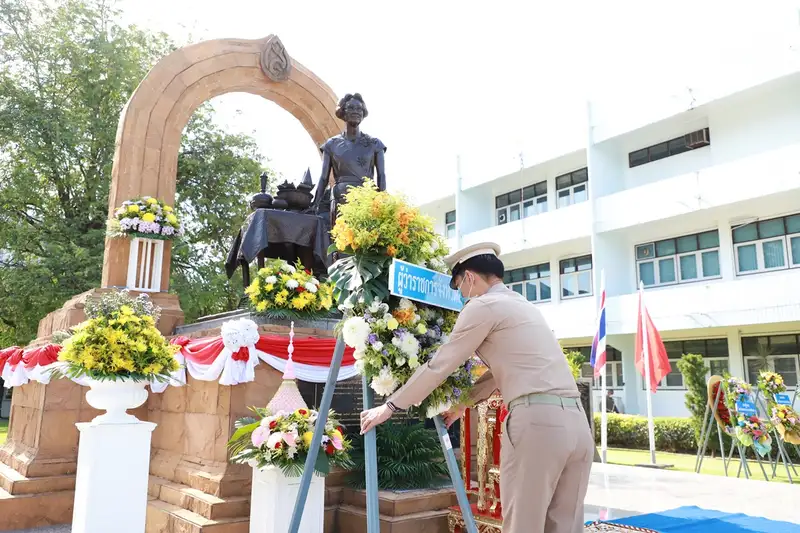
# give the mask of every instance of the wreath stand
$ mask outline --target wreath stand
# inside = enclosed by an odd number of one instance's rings
[[[707,391],[708,400],[703,420],[703,424],[699,441],[701,443],[697,450],[695,473],[700,473],[712,430],[712,426],[716,424],[725,475],[728,478],[728,467],[733,459],[734,450],[738,452],[740,463],[736,478],[740,477],[743,471],[746,479],[750,479],[752,472],[746,458],[745,447],[733,435],[733,428],[727,425],[720,416],[718,409],[720,400],[724,398],[723,394],[724,380],[719,376],[713,376],[708,380]],[[727,457],[722,436],[723,426],[726,433],[732,436],[732,443]],[[755,457],[762,471],[765,481],[769,481],[767,473],[757,451]],[[716,385],[716,393],[713,391]],[[736,414],[731,412],[731,416]]]
[[[790,471],[790,466],[795,476],[799,476],[795,466],[791,460],[789,454],[786,450],[783,440],[774,426],[772,432],[774,440],[778,443],[778,453],[775,457],[774,462],[770,456],[772,471],[772,478],[776,477],[779,459],[783,463],[790,484],[794,484],[794,480]],[[755,401],[768,418],[769,414],[768,406],[761,394],[761,390],[757,390],[755,398]],[[792,444],[797,454],[800,455],[800,450],[796,444]],[[792,402],[793,405],[797,395],[796,389]],[[774,394],[773,401],[775,401]]]
[[[339,333],[332,358],[328,376],[318,411],[318,417],[299,488],[288,533],[298,533],[314,471],[314,467],[319,450],[345,348],[343,336]],[[466,527],[466,533],[478,533],[477,527],[459,470],[453,447],[442,417],[437,414],[434,421],[452,482]],[[378,493],[377,448],[376,431],[373,427],[365,436],[366,503],[367,519],[367,533],[380,533],[380,523]],[[363,400],[364,411],[372,408],[374,404],[373,391],[368,385],[366,376],[362,376]]]

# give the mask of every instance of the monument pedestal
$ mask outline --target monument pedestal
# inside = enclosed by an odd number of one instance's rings
[[[112,530],[116,533],[142,533],[145,529],[147,503],[151,436],[156,424],[149,422],[137,422],[127,424],[77,423],[80,436],[72,529],[72,533],[107,533]]]
[[[294,505],[299,491],[300,477],[286,477],[279,468],[269,467],[264,469],[253,468],[250,522],[249,533],[286,533],[289,529]],[[325,478],[317,475],[313,475],[299,531],[301,533],[322,533],[324,526],[325,504]]]

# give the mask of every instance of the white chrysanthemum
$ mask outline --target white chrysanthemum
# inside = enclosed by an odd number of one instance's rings
[[[343,339],[347,345],[353,348],[363,349],[366,345],[367,338],[370,332],[370,326],[361,316],[356,316],[347,320],[344,325],[342,331]]]
[[[416,356],[419,351],[419,343],[417,339],[412,335],[407,333],[402,336],[401,343],[399,347],[403,353],[409,357]]]
[[[287,448],[286,453],[288,457],[288,458],[293,459],[294,457],[297,453],[297,447],[292,446]]]
[[[265,282],[268,284],[273,284],[277,283],[277,277],[273,275],[272,275],[265,277]]]
[[[388,313],[389,307],[387,303],[381,303],[380,306],[380,312],[387,313]]]
[[[353,355],[353,356],[355,360],[362,360],[366,352],[366,348],[364,347],[359,347],[354,350]]]
[[[406,358],[401,356],[400,356],[395,359],[395,365],[398,367],[402,367],[406,362]]]
[[[290,279],[285,284],[288,289],[296,289],[299,285],[298,281],[294,280],[295,279]]]
[[[383,344],[381,341],[377,341],[373,343],[372,344],[372,348],[377,351],[381,351],[382,350],[384,345]]]
[[[400,301],[399,305],[399,309],[403,310],[408,309],[415,308],[414,304],[408,299],[403,297]]]
[[[375,392],[381,396],[389,396],[397,389],[399,382],[392,373],[391,369],[387,366],[384,366],[378,375],[373,378],[370,385]]]
[[[376,299],[371,303],[368,309],[369,312],[374,315],[380,312],[381,308],[381,301]]]
[[[421,318],[419,314],[415,313],[413,317],[413,323],[415,323],[419,322]]]
[[[382,319],[385,321],[387,321],[393,318],[395,318],[389,313],[385,313]]]
[[[443,413],[447,411],[451,408],[451,404],[447,402],[429,406],[426,411],[426,418],[432,418]]]
[[[295,273],[296,271],[295,267],[286,263],[281,265],[280,269],[286,272],[291,273]]]
[[[408,363],[409,368],[414,369],[415,369],[420,366],[418,357],[414,356],[409,358]]]
[[[353,302],[349,299],[348,299],[338,306],[338,309],[343,312],[346,312],[351,310],[355,307],[354,306]]]
[[[304,285],[305,289],[311,293],[316,293],[318,289],[316,285],[310,282],[308,282]]]

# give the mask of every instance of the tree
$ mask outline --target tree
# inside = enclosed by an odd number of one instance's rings
[[[35,337],[38,321],[70,297],[100,285],[108,197],[116,131],[120,112],[135,88],[155,62],[175,48],[166,36],[119,24],[119,14],[102,0],[66,0],[55,4],[42,0],[0,0],[0,342],[22,344]],[[190,227],[185,240],[176,245],[175,289],[180,290],[187,316],[196,316],[206,309],[231,307],[231,289],[219,278],[222,243],[243,215],[244,180],[247,175],[254,185],[264,162],[251,138],[228,134],[213,124],[211,107],[205,105],[187,127],[180,154],[177,190],[179,208],[189,211]]]
[[[678,368],[682,375],[687,391],[685,397],[685,405],[690,414],[698,446],[702,444],[700,439],[703,426],[703,418],[706,414],[706,408],[708,403],[707,394],[707,377],[708,368],[705,364],[702,356],[698,354],[684,354],[677,363]],[[709,439],[709,450],[716,453],[720,450],[718,437],[713,433]],[[727,446],[730,441],[728,435],[723,433],[723,439]],[[712,429],[715,433],[714,426],[712,421]]]

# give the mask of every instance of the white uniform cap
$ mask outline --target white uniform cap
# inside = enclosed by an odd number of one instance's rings
[[[489,242],[482,242],[464,248],[444,258],[446,265],[452,270],[456,265],[473,257],[480,255],[490,254],[496,256],[500,256],[500,247],[497,243]]]

